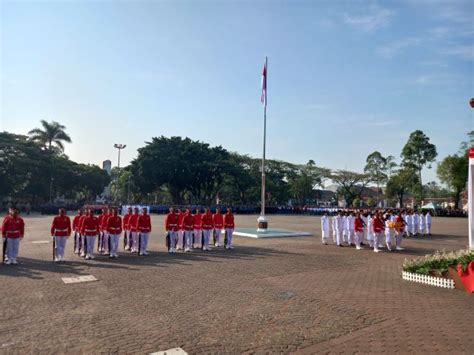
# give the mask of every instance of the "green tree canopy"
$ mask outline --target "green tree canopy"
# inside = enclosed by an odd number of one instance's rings
[[[468,159],[464,156],[460,156],[456,154],[454,155],[449,155],[442,160],[438,165],[437,170],[437,175],[440,180],[447,185],[449,189],[451,189],[453,196],[455,200],[455,205],[457,209],[459,206],[461,192],[466,188],[466,184],[468,179]]]
[[[30,131],[28,134],[31,140],[37,143],[46,149],[51,152],[61,153],[64,152],[64,142],[71,143],[72,141],[68,134],[65,131],[66,127],[62,125],[55,121],[49,122],[42,120],[40,121],[43,128],[36,128]]]

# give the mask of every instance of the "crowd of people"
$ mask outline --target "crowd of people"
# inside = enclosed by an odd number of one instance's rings
[[[129,207],[126,213],[123,217],[119,215],[117,208],[104,208],[97,217],[93,208],[79,209],[72,221],[64,208],[59,209],[58,215],[53,218],[50,231],[53,242],[53,261],[58,262],[63,262],[68,238],[73,234],[74,244],[74,253],[88,260],[95,258],[95,246],[97,240],[97,253],[107,256],[112,259],[118,258],[118,251],[122,234],[123,236],[123,249],[131,253],[136,253],[141,256],[148,255],[147,249],[149,237],[152,230],[151,220],[147,208],[142,208],[140,213],[139,207]],[[193,215],[189,209],[182,209],[178,211],[171,207],[165,219],[166,244],[170,253],[176,253],[178,249],[188,253],[194,249],[210,250],[210,237],[213,236],[212,244],[217,247],[223,246],[227,249],[232,249],[232,237],[235,225],[232,209],[228,208],[226,213],[222,215],[219,207],[214,214],[206,207],[203,214],[200,209],[196,209]],[[8,265],[17,263],[20,241],[24,238],[25,224],[16,208],[10,208],[2,224],[2,237],[3,241],[2,262]],[[224,232],[224,243],[221,245],[221,236]]]
[[[430,236],[431,234],[432,217],[430,212],[420,212],[413,210],[383,210],[371,211],[349,210],[339,210],[335,215],[331,217],[326,213],[321,217],[322,243],[327,245],[330,235],[330,230],[332,230],[332,238],[334,243],[339,247],[348,246],[353,246],[359,250],[363,249],[365,239],[374,252],[378,252],[386,246],[388,251],[396,250],[403,251],[402,242],[403,237]]]

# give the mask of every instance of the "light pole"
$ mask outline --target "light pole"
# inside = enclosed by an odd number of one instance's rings
[[[121,150],[125,148],[127,146],[124,144],[114,144],[114,148],[118,149],[118,168],[120,168],[120,156]]]

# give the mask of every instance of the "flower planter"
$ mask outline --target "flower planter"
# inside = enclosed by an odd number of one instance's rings
[[[420,283],[442,288],[455,289],[455,284],[454,280],[440,277],[437,277],[403,271],[402,274],[402,278],[408,281]],[[474,271],[472,275],[474,276]]]
[[[464,286],[465,291],[470,293],[474,292],[474,262],[471,261],[467,266],[466,271],[467,272],[463,272],[462,267],[461,265],[457,265],[457,272],[461,281]]]
[[[460,290],[465,291],[465,288],[458,273],[457,268],[456,266],[449,266],[448,268],[448,272],[449,276],[453,281],[454,279],[455,288]]]

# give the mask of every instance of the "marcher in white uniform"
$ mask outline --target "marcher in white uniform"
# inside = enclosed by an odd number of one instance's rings
[[[348,215],[345,213],[343,213],[341,218],[342,220],[342,236],[343,240],[345,243],[349,243],[348,238],[349,230],[347,222]]]
[[[369,214],[367,217],[366,227],[367,233],[367,239],[371,248],[374,246],[374,240],[373,223],[373,219],[371,215]]]
[[[347,218],[348,239],[348,244],[356,244],[355,237],[355,231],[354,222],[355,218],[353,213],[351,212]],[[361,240],[361,244],[363,241],[364,240]]]
[[[430,237],[431,235],[431,230],[432,218],[431,213],[432,212],[428,211],[425,218],[426,220],[426,232]]]
[[[419,223],[420,221],[419,228],[420,233],[423,237],[425,235],[426,219],[426,217],[422,212],[419,217]]]
[[[337,232],[335,226],[335,222],[336,224],[335,220],[337,216],[338,215],[335,215],[331,217],[331,222],[332,232],[333,242],[336,243],[336,236]]]
[[[336,242],[337,246],[342,247],[343,239],[344,222],[341,211],[334,218],[334,227],[336,231]]]
[[[322,239],[322,242],[325,246],[327,243],[327,241],[329,237],[329,218],[327,215],[327,213],[324,213],[324,214],[321,218]]]
[[[392,251],[392,249],[393,229],[392,224],[393,222],[390,215],[388,214],[387,214],[385,222],[385,230],[386,244],[388,251]]]
[[[418,236],[420,223],[420,217],[417,211],[416,210],[412,217],[412,224],[413,234],[414,236]]]

